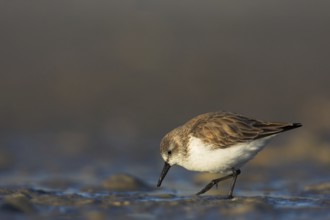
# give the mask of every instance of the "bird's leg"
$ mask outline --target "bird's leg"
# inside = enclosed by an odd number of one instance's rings
[[[229,199],[233,198],[232,193],[233,195],[234,188],[236,183],[237,177],[241,172],[238,168],[237,170],[233,168],[232,170],[232,174],[230,174],[226,176],[216,179],[213,180],[208,184],[199,192],[195,195],[200,195],[210,190],[214,185],[218,186],[218,183],[224,180],[231,178],[233,178],[233,180],[230,191],[227,197]]]
[[[233,198],[233,193],[235,185],[237,178],[237,176],[241,173],[240,169],[237,169],[237,170],[233,168],[233,170],[232,168],[233,173],[232,175],[233,179],[230,191],[227,197],[227,199],[229,199]]]
[[[196,194],[196,195],[200,195],[208,191],[215,185],[216,185],[220,182],[224,180],[229,179],[229,178],[234,177],[234,173],[230,174],[226,176],[216,179],[213,180],[208,184],[200,191],[197,193]]]

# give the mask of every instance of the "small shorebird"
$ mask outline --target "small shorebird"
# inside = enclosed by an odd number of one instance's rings
[[[220,178],[213,180],[197,193],[197,196],[206,192],[221,181],[232,178],[231,188],[227,198],[233,198],[233,192],[237,177],[241,173],[240,169],[243,165],[254,157],[265,145],[269,139],[280,133],[303,126],[299,123],[266,122],[246,117],[235,113],[225,112],[212,112],[197,116],[166,134],[161,141],[160,148],[161,155],[165,162],[164,166],[157,185],[159,187],[171,166],[176,164],[190,170],[204,172],[220,173],[224,175]]]

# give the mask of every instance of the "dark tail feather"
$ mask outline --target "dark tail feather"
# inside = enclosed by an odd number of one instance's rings
[[[288,125],[283,127],[282,126],[282,131],[286,131],[297,128],[302,126],[302,124],[300,123],[293,123]]]
[[[281,123],[270,123],[266,126],[262,127],[263,132],[258,135],[255,139],[261,138],[276,134],[280,133],[293,129],[303,126],[302,125],[301,123]]]

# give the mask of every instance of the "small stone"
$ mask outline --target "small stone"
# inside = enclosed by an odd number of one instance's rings
[[[153,189],[150,186],[141,180],[131,175],[127,174],[118,174],[116,175],[110,176],[109,178],[102,182],[102,186],[106,189],[113,191],[139,191],[143,190],[144,191]]]
[[[309,193],[326,194],[330,194],[330,182],[326,182],[322,183],[316,184],[305,186],[304,191],[308,192]]]
[[[21,193],[16,193],[14,194],[13,194],[5,196],[4,201],[4,202],[1,207],[4,211],[5,210],[16,212],[27,213],[34,213],[36,210],[29,198],[25,195]]]

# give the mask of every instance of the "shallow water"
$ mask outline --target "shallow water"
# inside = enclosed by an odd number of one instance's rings
[[[309,138],[304,140],[297,139],[298,142],[270,146],[265,149],[244,167],[238,179],[234,193],[235,198],[231,200],[224,199],[229,189],[230,181],[220,183],[219,186],[200,196],[194,194],[218,175],[202,174],[185,170],[177,166],[171,168],[159,189],[155,187],[161,171],[163,162],[159,154],[158,140],[143,141],[138,145],[126,146],[122,143],[121,148],[101,148],[82,149],[72,145],[56,145],[52,137],[48,140],[47,135],[25,138],[14,136],[2,140],[7,148],[1,149],[0,166],[0,219],[93,219],[97,220],[110,219],[215,219],[223,218],[244,219],[330,219],[330,180],[328,168],[330,164],[328,142],[319,142]],[[98,146],[99,142],[95,141],[91,146]]]
[[[273,219],[330,219],[330,181],[307,186],[297,184],[295,189],[290,182],[281,180],[273,182],[271,190],[265,181],[264,188],[259,186],[251,189],[255,182],[250,182],[243,178],[236,188],[234,199],[226,200],[225,196],[227,192],[226,184],[220,184],[218,189],[213,189],[209,192],[200,196],[194,195],[201,187],[191,182],[165,181],[163,188],[156,188],[149,183],[130,175],[124,174],[113,175],[101,181],[75,174],[68,177],[69,175],[57,176],[56,180],[46,176],[35,178],[20,178],[21,184],[17,184],[17,179],[3,176],[3,181],[0,187],[0,197],[1,205],[0,218],[31,219],[42,217],[49,219],[160,219],[218,219],[223,217],[235,219],[258,219],[262,218]]]

